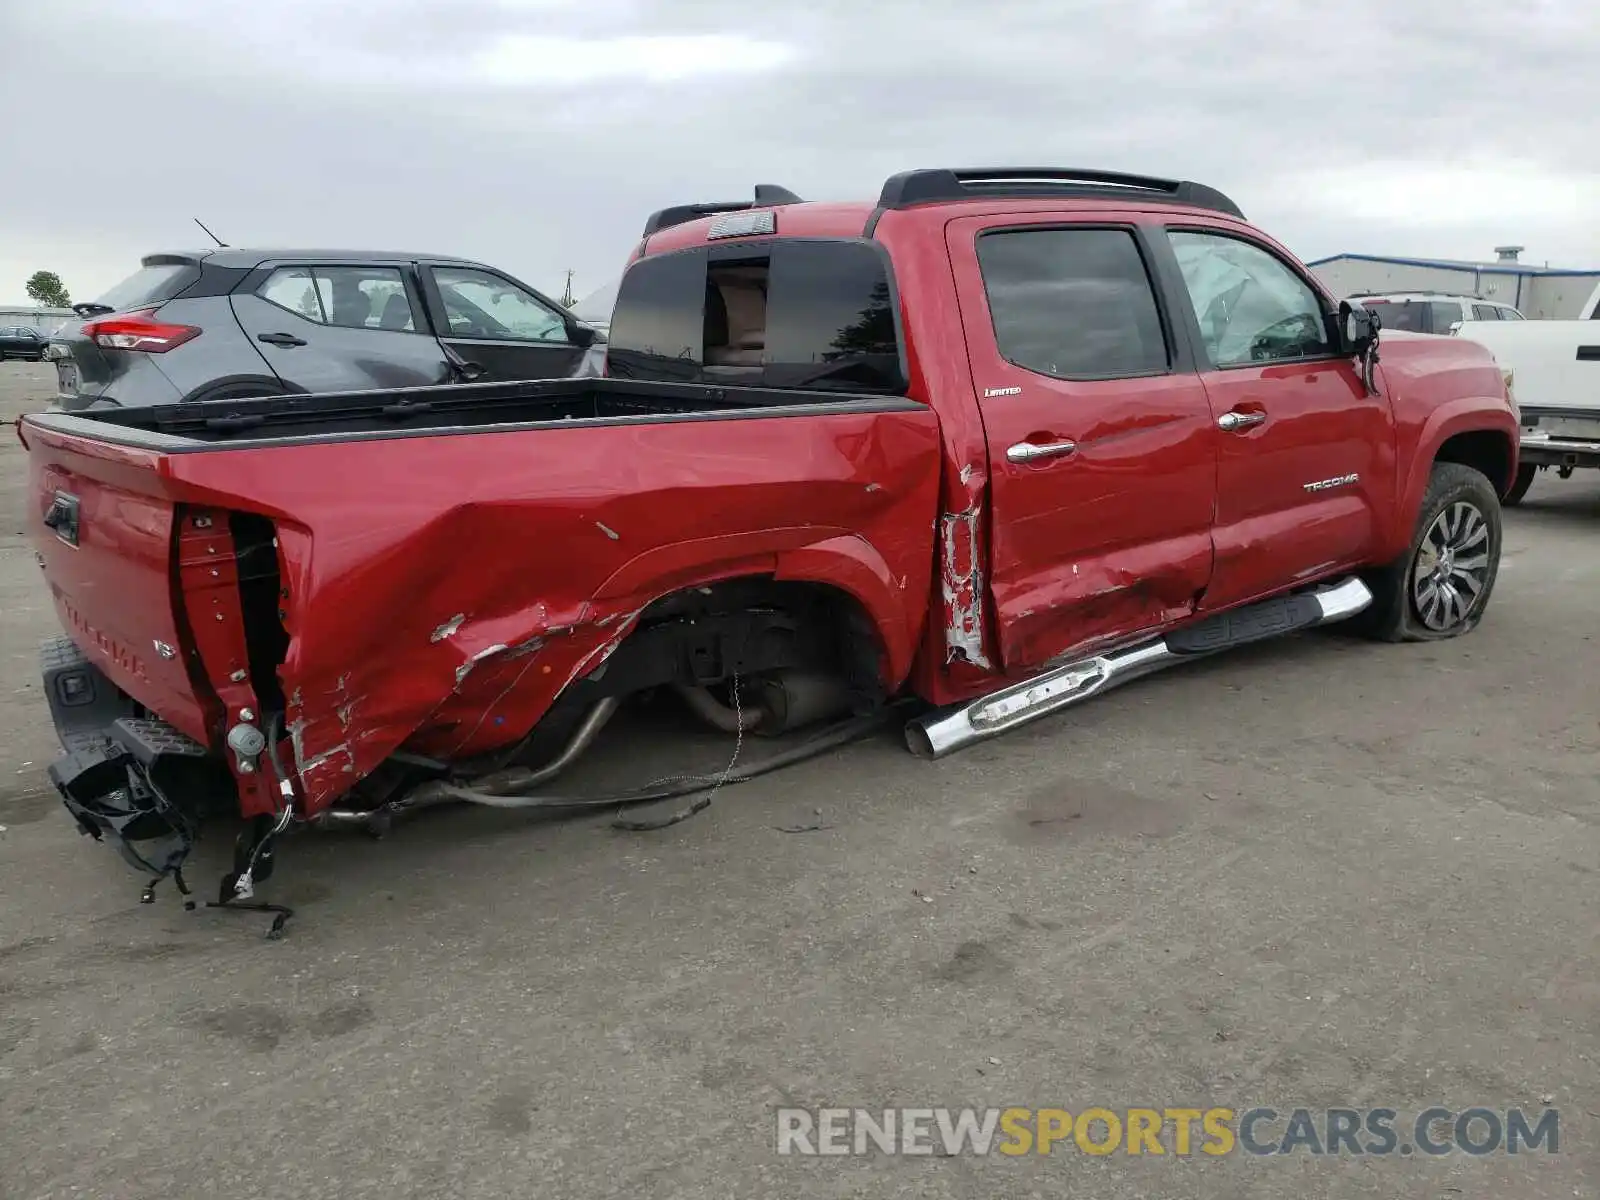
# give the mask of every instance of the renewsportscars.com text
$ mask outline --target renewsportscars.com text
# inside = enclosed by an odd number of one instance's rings
[[[779,1108],[776,1114],[776,1149],[782,1155],[858,1156],[872,1154],[915,1155],[1039,1155],[1066,1151],[1091,1155],[1175,1156],[1280,1155],[1341,1156],[1425,1156],[1559,1153],[1559,1111],[1550,1107],[1529,1114],[1517,1107],[1429,1107],[1407,1116],[1392,1108],[1277,1109],[1260,1106],[1242,1110],[1227,1107],[1087,1108],[1075,1112],[1060,1108],[818,1108]]]

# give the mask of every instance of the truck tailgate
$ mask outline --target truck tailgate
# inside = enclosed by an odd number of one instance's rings
[[[62,626],[102,672],[140,704],[199,741],[208,741],[205,705],[189,675],[182,653],[181,613],[174,574],[174,503],[164,495],[159,455],[32,428],[26,434],[30,449],[29,521]]]

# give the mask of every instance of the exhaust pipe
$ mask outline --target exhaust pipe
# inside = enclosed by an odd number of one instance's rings
[[[842,715],[851,709],[852,697],[846,682],[835,676],[797,671],[787,671],[757,680],[753,702],[739,710],[722,703],[705,687],[680,684],[673,688],[695,714],[712,727],[727,733],[751,732],[764,736],[774,736]]]
[[[597,701],[561,752],[547,764],[534,770],[520,769],[485,778],[476,785],[479,792],[496,795],[508,795],[544,783],[562,773],[590,747],[621,705],[621,698],[608,696]],[[448,781],[434,780],[423,783],[404,796],[372,810],[330,808],[311,818],[310,825],[323,828],[359,828],[375,832],[384,830],[395,815],[449,802],[459,802],[464,798],[451,789]]]
[[[737,710],[718,701],[706,687],[683,684],[676,684],[673,689],[685,702],[694,714],[714,728],[727,733],[745,732],[751,730],[762,720],[763,714],[760,708],[754,706]]]
[[[909,723],[904,731],[909,750],[920,758],[933,760],[1174,664],[1296,630],[1329,624],[1354,616],[1371,605],[1372,595],[1360,578],[1352,577],[1335,584],[1296,595],[1275,598],[1217,615],[1195,625],[1122,649],[1077,660],[959,706],[930,714]]]

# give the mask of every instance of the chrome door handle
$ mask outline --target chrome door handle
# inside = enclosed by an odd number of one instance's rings
[[[1217,420],[1218,427],[1224,431],[1232,432],[1257,425],[1267,420],[1266,414],[1260,412],[1250,413],[1231,411],[1221,415]]]
[[[1075,452],[1077,446],[1072,440],[1052,443],[1042,443],[1020,442],[1009,447],[1006,452],[1007,460],[1013,463],[1026,463],[1069,455]]]

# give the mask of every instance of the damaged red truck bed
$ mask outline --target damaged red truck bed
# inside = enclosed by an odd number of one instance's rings
[[[1342,619],[1385,639],[1451,637],[1476,627],[1492,590],[1500,546],[1499,503],[1517,467],[1517,420],[1490,355],[1462,340],[1383,335],[1358,304],[1335,302],[1288,251],[1248,224],[1228,198],[1202,185],[1076,170],[913,171],[887,181],[876,204],[809,204],[769,187],[751,204],[689,205],[655,214],[629,263],[613,316],[606,378],[263,398],[30,416],[18,430],[30,452],[35,542],[67,636],[46,647],[47,692],[66,753],[51,775],[79,824],[156,878],[180,868],[208,808],[256,817],[241,895],[264,842],[298,821],[401,810],[423,793],[535,795],[630,697],[667,688],[717,728],[776,734],[919,699],[907,742],[931,758],[1175,661]]]

